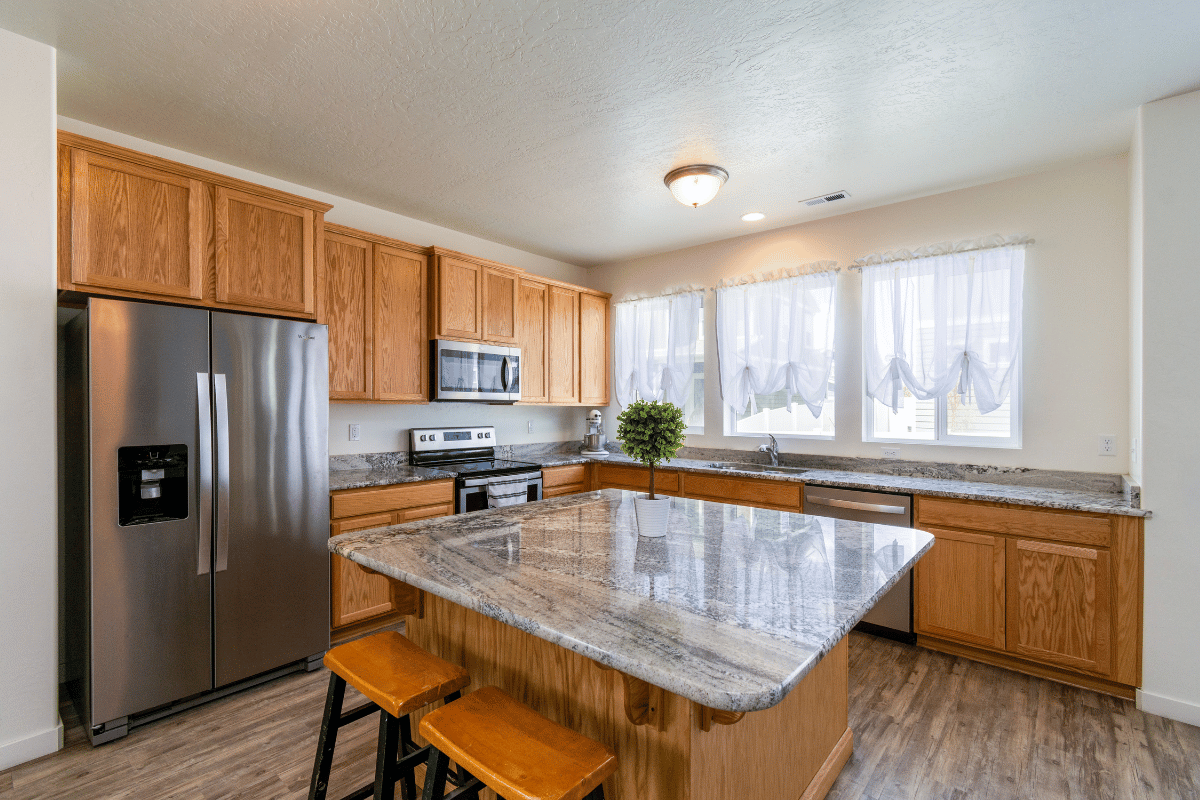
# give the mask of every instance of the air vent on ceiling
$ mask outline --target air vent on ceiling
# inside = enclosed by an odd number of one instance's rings
[[[836,192],[816,197],[802,201],[806,206],[816,206],[847,198],[851,195],[845,191]]]

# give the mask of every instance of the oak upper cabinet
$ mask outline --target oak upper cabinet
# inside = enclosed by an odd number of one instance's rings
[[[580,403],[579,358],[579,322],[580,292],[555,285],[549,285],[547,306],[548,336],[547,364],[549,403],[576,404]]]
[[[585,405],[609,405],[608,367],[609,355],[609,300],[607,296],[581,291],[579,301],[580,331],[579,344],[580,402]]]
[[[483,331],[482,321],[483,267],[478,263],[434,247],[433,291],[431,297],[432,334],[434,338],[481,340]]]
[[[429,399],[429,366],[430,350],[426,332],[426,280],[428,260],[425,249],[397,242],[388,244],[380,243],[375,246],[374,293],[374,310],[375,400],[426,404]]]
[[[1109,674],[1111,665],[1111,587],[1110,556],[1107,550],[1016,538],[1007,540],[1008,570],[1008,650],[1015,654],[1086,671]]]
[[[517,344],[521,349],[521,372],[522,402],[545,403],[549,401],[547,366],[548,340],[547,321],[549,288],[547,284],[521,277],[518,289]]]
[[[329,378],[330,400],[374,400],[373,309],[373,286],[374,245],[371,241],[347,234],[347,230],[327,225],[324,238],[325,259],[324,282],[324,319],[328,326]]]
[[[428,349],[426,315],[427,248],[336,225],[325,225],[324,297],[323,316],[329,326],[330,400],[344,400],[428,403]]]
[[[1000,649],[1005,647],[1005,540],[998,536],[921,526],[936,537],[934,546],[915,566],[914,623],[917,632]]]
[[[326,257],[321,239],[324,213],[329,205],[66,132],[58,132],[59,289],[67,292],[161,300],[212,308],[224,308],[310,319],[317,317],[318,265]]]
[[[215,190],[216,300],[219,304],[315,315],[314,211],[310,209],[218,185]]]
[[[77,286],[130,291],[172,298],[200,299],[203,295],[206,260],[206,188],[201,181],[147,166],[75,148],[62,147],[59,155],[66,169],[59,168],[69,193],[69,226],[58,235],[69,237],[69,280]]]
[[[518,294],[519,274],[514,271],[484,265],[482,274],[483,290],[482,338],[484,341],[507,344],[516,344],[518,340]]]

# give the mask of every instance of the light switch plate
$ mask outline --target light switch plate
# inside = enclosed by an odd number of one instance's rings
[[[349,441],[360,441],[361,437],[361,424],[349,424]]]
[[[528,420],[527,425],[527,433],[532,434],[534,431],[533,426],[533,422]]]

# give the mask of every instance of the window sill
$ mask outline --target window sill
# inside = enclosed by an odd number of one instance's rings
[[[951,440],[921,440],[890,438],[880,438],[863,436],[863,443],[871,443],[905,445],[911,445],[924,447],[937,446],[983,448],[1019,450],[1023,448],[1020,440],[1005,440],[958,438]]]

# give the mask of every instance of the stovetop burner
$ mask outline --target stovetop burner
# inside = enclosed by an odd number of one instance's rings
[[[460,477],[470,477],[482,475],[495,475],[536,470],[540,470],[540,465],[534,463],[496,459],[475,461],[442,463],[430,462],[424,462],[425,466],[453,473]]]

